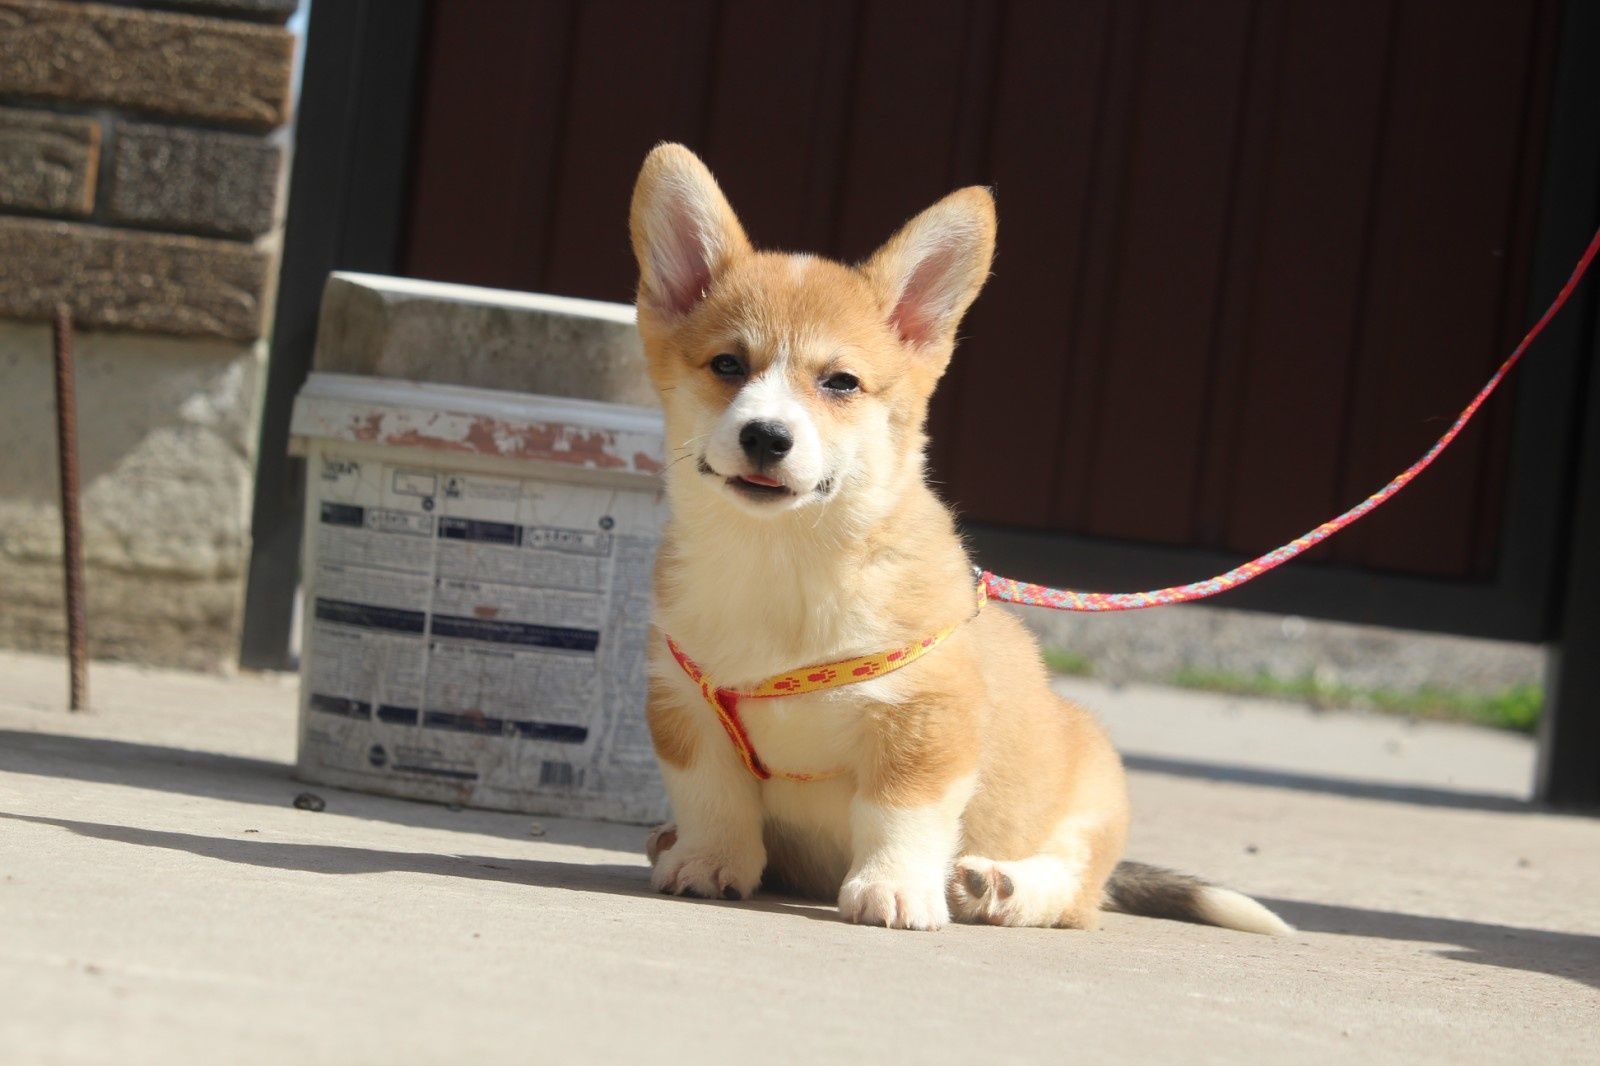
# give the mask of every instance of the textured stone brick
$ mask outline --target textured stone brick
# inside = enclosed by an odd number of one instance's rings
[[[120,660],[199,671],[225,672],[237,665],[244,592],[243,578],[193,578],[175,575],[131,573],[108,569],[90,562],[85,569],[88,650],[92,659]],[[62,571],[59,562],[12,560],[0,554],[0,587],[6,591],[5,610],[0,611],[0,647],[60,655],[65,651]]]
[[[92,119],[44,112],[0,107],[0,208],[17,208],[59,214],[82,215],[92,211],[100,142],[100,125]]]
[[[249,238],[266,232],[273,227],[283,148],[257,137],[186,128],[125,123],[117,126],[107,209],[111,219],[165,229],[197,231]]]
[[[265,343],[85,330],[75,337],[78,437],[90,644],[93,654],[214,669],[237,661],[239,611],[247,562],[260,395],[266,363]],[[60,526],[57,502],[51,333],[47,324],[0,322],[0,645],[57,649],[61,640]]]
[[[232,242],[103,228],[42,220],[0,217],[0,304],[0,317],[47,318],[62,301],[71,307],[79,326],[247,340],[261,335],[270,274],[268,252]]]
[[[287,121],[294,38],[285,28],[147,10],[45,0],[0,0],[0,94],[98,104],[268,129]]]
[[[278,22],[285,22],[297,9],[298,0],[154,0],[151,6],[161,7],[200,14]]]

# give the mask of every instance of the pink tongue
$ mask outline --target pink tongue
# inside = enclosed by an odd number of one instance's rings
[[[749,474],[740,476],[742,480],[754,484],[767,487],[780,487],[781,483],[774,479],[757,474]]]

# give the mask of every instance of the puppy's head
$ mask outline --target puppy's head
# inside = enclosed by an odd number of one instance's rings
[[[890,505],[908,478],[922,477],[923,425],[931,393],[951,356],[957,325],[986,278],[994,250],[995,212],[989,191],[975,187],[953,193],[910,221],[864,264],[850,266],[810,256],[755,251],[707,167],[686,148],[670,144],[657,147],[646,159],[635,188],[630,218],[633,247],[639,264],[638,319],[650,370],[667,416],[670,490],[676,499],[711,499],[748,516],[772,517],[839,500],[856,509]]]

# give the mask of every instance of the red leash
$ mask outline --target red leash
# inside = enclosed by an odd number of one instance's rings
[[[985,571],[980,577],[986,594],[990,599],[1068,611],[1095,612],[1124,611],[1204,599],[1235,588],[1292,559],[1371,512],[1392,497],[1429,466],[1446,447],[1450,445],[1572,295],[1600,250],[1600,231],[1597,231],[1558,295],[1509,356],[1438,441],[1424,455],[1377,492],[1349,510],[1300,537],[1216,577],[1184,585],[1137,593],[1108,593],[1082,592],[1020,582]]]
[[[1022,583],[985,571],[980,574],[981,595],[991,599],[1071,611],[1098,612],[1131,610],[1203,599],[1234,588],[1284,563],[1374,510],[1422,472],[1458,435],[1571,296],[1600,250],[1600,234],[1598,230],[1557,297],[1509,356],[1438,441],[1423,456],[1371,497],[1303,536],[1215,578],[1185,585],[1139,593],[1090,593]],[[772,677],[745,691],[720,687],[668,636],[668,649],[715,713],[745,766],[759,781],[777,776],[802,783],[829,778],[847,772],[841,768],[820,773],[771,771],[757,754],[738,711],[741,700],[781,697],[849,685],[879,677],[911,663],[944,640],[963,623],[959,621],[937,635],[888,651],[809,667]]]

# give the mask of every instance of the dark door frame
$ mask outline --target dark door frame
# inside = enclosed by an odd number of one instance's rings
[[[1535,792],[1540,799],[1557,804],[1600,807],[1600,282],[1590,278],[1578,306],[1572,308],[1560,336],[1572,346],[1570,358],[1575,367],[1567,397],[1579,416],[1562,463],[1535,473],[1542,478],[1565,477],[1553,498],[1562,501],[1551,610],[1552,638]],[[1557,63],[1539,245],[1546,250],[1536,270],[1535,284],[1550,285],[1561,277],[1554,246],[1571,254],[1600,224],[1600,67],[1593,58],[1600,53],[1600,5],[1573,0],[1565,5]],[[1540,408],[1518,410],[1518,420],[1537,419]]]
[[[259,443],[252,523],[252,541],[240,659],[245,668],[280,669],[292,667],[290,643],[298,584],[304,492],[302,463],[287,455],[289,422],[294,399],[310,369],[324,282],[330,271],[344,269],[393,274],[398,267],[411,156],[412,127],[426,6],[425,0],[318,0],[310,6],[284,242]]]
[[[1551,644],[1555,648],[1538,789],[1547,800],[1600,803],[1600,714],[1589,709],[1600,691],[1600,383],[1589,371],[1597,352],[1596,283],[1591,281],[1518,372],[1513,440],[1496,577],[1482,584],[1436,581],[1334,566],[1289,566],[1229,595],[1222,606]],[[299,463],[286,457],[290,408],[310,365],[323,281],[332,269],[395,273],[402,245],[414,114],[428,6],[425,0],[344,0],[312,4],[282,269],[263,417],[241,664],[251,668],[286,667],[298,575],[303,487]],[[1562,13],[1534,258],[1527,302],[1530,318],[1544,308],[1600,220],[1600,71],[1590,58],[1600,53],[1600,6],[1568,0]],[[1215,553],[978,526],[967,531],[985,566],[1049,584],[1116,590],[1173,584],[1219,573],[1242,560]]]

